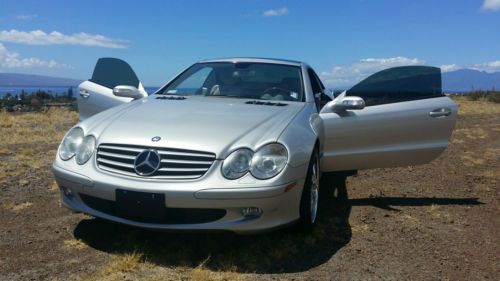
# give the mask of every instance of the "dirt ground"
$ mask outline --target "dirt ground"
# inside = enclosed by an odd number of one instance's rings
[[[358,175],[336,183],[337,198],[327,188],[323,188],[319,226],[309,235],[290,228],[260,235],[240,236],[228,233],[166,233],[146,231],[111,223],[80,214],[74,214],[60,206],[58,190],[54,182],[50,168],[57,146],[65,131],[77,120],[76,113],[58,109],[42,113],[0,113],[0,280],[498,280],[500,273],[500,187],[500,105],[486,102],[469,102],[461,99],[459,119],[449,147],[441,157],[429,164],[412,167],[360,171]]]

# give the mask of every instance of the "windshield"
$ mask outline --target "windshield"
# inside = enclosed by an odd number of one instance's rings
[[[159,91],[158,94],[173,95],[194,95],[214,97],[232,97],[254,99],[288,101],[303,101],[303,92],[301,71],[301,67],[276,64],[256,63],[241,62],[237,63],[227,63],[199,63],[192,66],[164,88]]]

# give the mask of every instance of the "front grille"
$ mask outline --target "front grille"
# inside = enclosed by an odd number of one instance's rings
[[[139,222],[162,224],[195,224],[212,222],[223,218],[226,214],[226,210],[222,209],[174,208],[164,208],[164,214],[161,219],[156,218],[159,216],[144,217],[140,218],[136,217],[128,217],[119,215],[116,210],[114,201],[107,200],[83,194],[79,194],[84,204],[93,209],[107,214]]]
[[[195,179],[204,175],[212,165],[215,159],[215,154],[206,152],[180,149],[139,146],[133,145],[111,144],[101,144],[97,151],[96,161],[99,168],[106,171],[130,176],[141,177],[167,179]],[[141,176],[136,173],[134,169],[134,164],[136,156],[145,150],[151,149],[155,150],[159,153],[161,160],[160,168],[152,174],[147,176]]]

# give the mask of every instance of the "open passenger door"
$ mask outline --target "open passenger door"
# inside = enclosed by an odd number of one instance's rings
[[[407,66],[387,69],[371,75],[324,106],[320,113],[323,123],[325,135],[323,141],[324,147],[322,161],[322,168],[324,172],[414,165],[426,163],[438,157],[447,146],[457,118],[457,106],[452,100],[442,94],[441,83],[441,72],[439,68],[422,66]]]
[[[126,103],[131,101],[135,98],[146,97],[147,94],[137,76],[129,64],[122,60],[114,58],[100,58],[97,62],[93,72],[92,78],[83,82],[79,85],[77,101],[81,121],[95,114],[120,104]],[[128,91],[128,94],[123,94],[124,91]]]

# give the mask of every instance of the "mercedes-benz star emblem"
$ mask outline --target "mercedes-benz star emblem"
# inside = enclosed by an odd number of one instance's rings
[[[148,176],[154,174],[159,168],[161,163],[161,159],[159,153],[155,150],[149,149],[143,151],[136,156],[134,163],[134,169],[137,174],[143,176]]]
[[[160,136],[156,136],[151,139],[153,142],[157,142],[161,140],[161,137]]]

